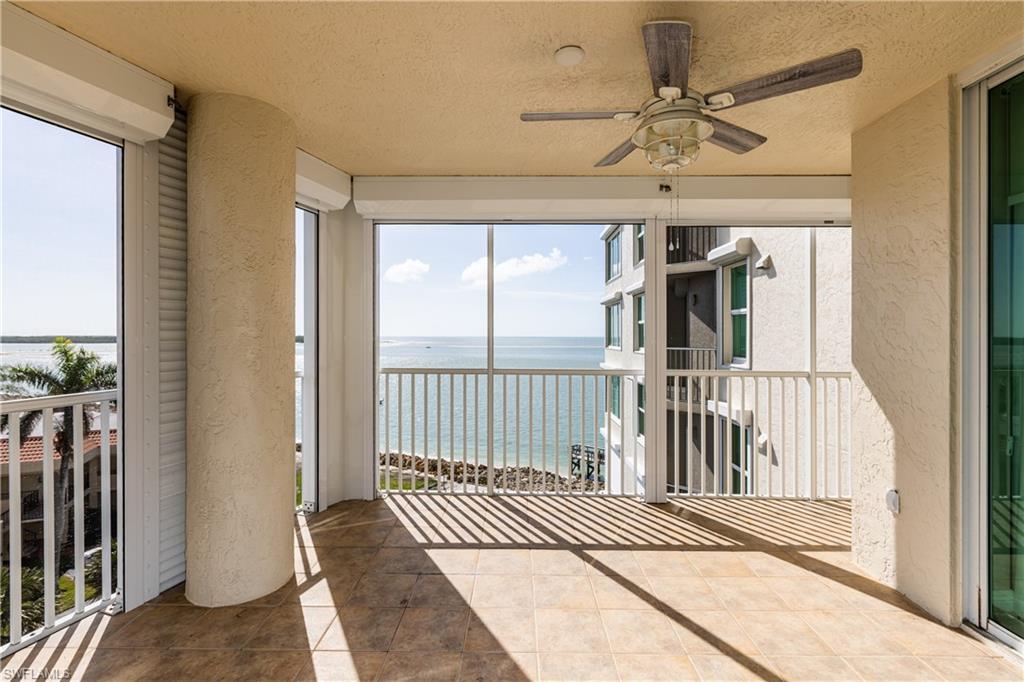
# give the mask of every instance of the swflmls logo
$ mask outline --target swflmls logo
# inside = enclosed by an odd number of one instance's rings
[[[42,668],[32,668],[6,669],[2,671],[2,680],[57,680],[70,679],[72,675],[69,669],[54,668],[52,669],[44,667]]]

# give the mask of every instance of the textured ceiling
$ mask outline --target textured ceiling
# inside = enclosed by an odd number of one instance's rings
[[[856,79],[723,112],[721,117],[766,135],[769,142],[741,157],[707,144],[690,175],[849,174],[851,133],[946,74],[952,73],[1021,32],[1024,22],[1024,3],[945,2],[771,3],[748,2],[650,3],[229,3],[18,2],[26,9],[176,84],[183,96],[220,89],[259,98],[280,107],[296,120],[301,148],[355,175],[635,175],[651,173],[639,152],[612,169],[594,170],[592,164],[631,133],[629,125],[613,121],[521,123],[519,111],[636,107],[651,93],[640,32],[641,23],[656,18],[679,18],[693,23],[695,37],[691,86],[705,91],[854,46],[863,50],[864,72]],[[557,67],[551,55],[562,44],[581,44],[588,54],[581,66]]]

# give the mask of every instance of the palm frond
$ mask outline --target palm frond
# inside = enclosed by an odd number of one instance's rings
[[[34,397],[39,394],[47,395],[65,393],[61,376],[50,369],[40,366],[23,364],[21,365],[11,365],[0,368],[0,380],[4,385],[4,390],[25,397]]]

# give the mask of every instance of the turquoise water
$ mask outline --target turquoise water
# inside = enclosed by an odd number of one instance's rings
[[[597,397],[597,447],[605,447],[599,432],[603,421],[605,381],[599,380],[596,389],[592,377],[584,381],[584,406],[580,401],[580,377],[574,377],[570,410],[568,377],[533,377],[531,410],[531,381],[525,377],[518,378],[519,427],[516,422],[517,388],[515,377],[498,377],[494,381],[495,419],[494,448],[497,465],[514,464],[517,451],[522,465],[526,465],[532,444],[535,465],[554,470],[556,457],[563,473],[568,462],[568,443],[580,441],[581,430],[587,445],[595,443],[594,406]],[[413,452],[411,437],[415,434],[415,453],[460,460],[487,462],[487,377],[466,376],[464,393],[462,376],[441,376],[439,402],[437,375],[428,377],[425,395],[423,377],[417,377],[415,389],[410,375],[403,376],[403,425],[399,435],[398,412],[398,377],[390,377],[390,429],[384,409],[385,383],[380,379],[379,440],[380,450]],[[605,354],[601,337],[499,337],[495,339],[495,367],[507,369],[598,369]],[[480,337],[381,338],[379,358],[381,368],[485,369],[487,353],[486,338]],[[4,344],[0,352],[0,364],[28,363],[51,366],[50,344]],[[107,361],[116,361],[116,344],[81,344]],[[301,382],[296,378],[296,441],[301,440]],[[304,370],[303,343],[296,343],[295,370]],[[441,429],[437,428],[438,405],[440,405]],[[415,394],[415,422],[411,405]],[[546,409],[541,408],[546,394]],[[463,415],[467,426],[463,432]]]
[[[379,379],[378,434],[379,450],[399,451],[474,463],[486,463],[488,439],[487,422],[487,376],[444,374],[445,369],[485,369],[487,350],[485,338],[384,338],[380,340],[380,367],[438,369],[440,375],[401,375],[401,398],[398,375]],[[494,377],[494,454],[496,466],[527,465],[532,451],[534,466],[566,473],[569,460],[569,443],[578,443],[582,432],[584,444],[605,447],[600,432],[604,420],[605,379],[573,377],[570,402],[570,377],[498,376]],[[495,339],[495,367],[501,369],[598,369],[604,356],[603,339],[596,337],[501,337]]]

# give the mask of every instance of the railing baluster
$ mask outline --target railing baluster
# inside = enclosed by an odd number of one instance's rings
[[[579,493],[582,494],[586,492],[585,451],[585,445],[586,441],[585,426],[586,403],[585,401],[586,395],[585,377],[580,376],[580,407],[579,420],[580,438],[580,481],[581,481]]]
[[[399,464],[398,469],[398,481],[397,490],[404,493],[404,456],[403,445],[404,399],[403,394],[404,374],[398,374],[397,391],[398,391],[397,422],[397,444]]]
[[[474,481],[475,491],[479,493],[479,446],[480,442],[479,438],[480,426],[479,393],[479,385],[480,375],[476,374],[473,381],[474,387],[474,403],[473,407],[474,417]]]
[[[569,491],[570,495],[573,491],[572,457],[573,435],[573,375],[567,375],[568,392],[567,411],[567,445],[570,455],[567,476]]]
[[[800,405],[800,396],[798,380],[795,376],[793,379],[794,401],[793,417],[794,421],[794,436],[793,440],[794,444],[794,497],[803,497],[802,492],[804,487],[802,475],[800,470],[801,456],[801,452],[800,443],[802,439],[799,425]]]
[[[101,540],[102,580],[102,597],[104,601],[110,599],[112,592],[111,535],[111,486],[110,482],[111,472],[110,456],[111,452],[110,425],[110,402],[105,400],[100,404],[101,476]]]
[[[707,428],[706,404],[708,393],[707,391],[708,381],[706,377],[700,377],[700,423],[701,443],[700,454],[701,460],[699,468],[700,474],[700,495],[706,495],[706,476],[705,469],[707,461],[707,436],[706,432]]]
[[[765,447],[767,472],[767,497],[773,497],[774,493],[772,477],[773,462],[772,461],[773,429],[773,411],[772,407],[773,399],[773,377],[767,378],[767,422],[768,426],[766,443]]]
[[[442,427],[441,415],[442,409],[441,393],[442,375],[437,373],[436,378],[435,408],[436,416],[436,428],[435,432],[436,444],[436,456],[437,476],[438,484],[435,492],[439,493],[442,492],[441,487],[443,457],[442,456],[442,445],[441,441]],[[451,486],[452,472],[449,467],[448,480],[449,478],[449,489]]]
[[[384,434],[385,438],[385,463],[384,467],[385,485],[385,491],[390,493],[391,487],[391,443],[390,439],[391,429],[391,416],[390,395],[391,375],[384,375],[385,408],[384,411],[385,416],[384,420],[385,424]]]
[[[533,375],[528,375],[528,429],[527,433],[528,441],[528,474],[529,478],[527,488],[529,493],[533,493],[534,489],[533,482],[534,463],[533,438],[533,414],[534,410],[533,399]]]
[[[841,403],[841,387],[839,377],[835,377],[834,381],[835,385],[835,418],[836,424],[835,428],[836,454],[836,493],[835,497],[842,497],[842,446],[841,442],[842,430]]]
[[[610,375],[604,375],[604,412],[605,434],[604,438],[605,466],[605,472],[602,490],[606,495],[611,494],[610,486],[611,484],[611,473],[609,467],[612,452],[611,441],[610,397]]]
[[[716,377],[711,382],[714,390],[713,407],[712,431],[713,441],[712,463],[713,471],[713,495],[718,495],[722,493],[723,489],[720,478],[720,461],[721,457],[720,426],[721,421],[720,416],[720,393],[722,380]]]
[[[692,461],[693,449],[693,405],[694,401],[693,386],[693,377],[690,375],[686,375],[686,402],[687,424],[685,436],[686,440],[686,469],[687,495],[693,495],[693,465]]]
[[[760,469],[759,465],[760,461],[759,453],[760,435],[759,401],[760,387],[760,378],[754,376],[752,380],[754,390],[753,401],[753,415],[750,436],[752,443],[748,445],[751,454],[750,465],[752,470],[751,475],[751,486],[752,494],[756,496],[760,494],[761,484],[759,473]]]
[[[75,613],[81,614],[84,608],[85,598],[85,571],[84,556],[85,552],[84,523],[84,409],[82,404],[75,404],[73,408],[73,486],[73,490],[75,571],[74,588],[75,592],[74,607]]]
[[[516,469],[515,480],[515,492],[520,493],[522,488],[521,479],[521,416],[520,407],[521,403],[520,392],[520,375],[517,374],[515,384],[515,465]]]
[[[409,375],[411,380],[410,399],[410,445],[412,464],[412,492],[417,492],[418,476],[416,465],[416,403],[417,375],[413,373]]]
[[[455,494],[455,374],[449,374],[449,481],[449,493]]]
[[[467,468],[468,463],[467,454],[467,445],[468,441],[467,436],[467,375],[462,373],[462,454],[463,492],[467,490],[468,483]]]
[[[599,389],[598,378],[595,374],[593,377],[593,422],[592,427],[594,467],[594,476],[592,493],[596,495],[599,491],[600,477],[600,461],[598,444],[599,440],[598,417],[599,412],[598,407],[598,397]]]
[[[554,440],[554,448],[553,453],[555,461],[555,480],[556,492],[563,493],[560,475],[560,401],[560,375],[555,374],[554,378],[555,417]]]
[[[53,408],[45,408],[43,412],[43,427],[42,431],[43,443],[43,492],[44,558],[44,625],[49,628],[55,624],[55,593],[56,589],[55,566],[55,522],[54,511],[55,493],[54,489]]]
[[[423,438],[424,484],[422,490],[423,493],[429,493],[429,469],[430,465],[429,450],[429,425],[430,421],[429,416],[428,400],[429,390],[429,374],[423,373],[423,417],[424,421],[423,430]]]
[[[541,378],[542,384],[541,390],[542,396],[541,427],[542,432],[541,445],[542,473],[542,492],[547,492],[547,456],[546,458],[547,447],[547,376],[543,374]]]
[[[679,420],[679,376],[677,375],[672,377],[673,385],[672,407],[673,411],[673,428],[674,432],[673,443],[674,486],[675,488],[674,493],[679,494],[681,490],[680,465],[681,454],[680,449]]]
[[[821,378],[821,406],[822,436],[821,459],[822,477],[823,481],[822,490],[822,497],[829,498],[829,464],[830,460],[829,453],[828,423],[829,383],[827,378]],[[815,492],[817,496],[817,489]]]
[[[9,558],[9,583],[10,595],[9,632],[11,646],[20,643],[22,634],[22,571],[21,567],[22,549],[22,502],[20,460],[21,433],[20,428],[21,412],[12,412],[9,416],[9,497],[10,501]]]

